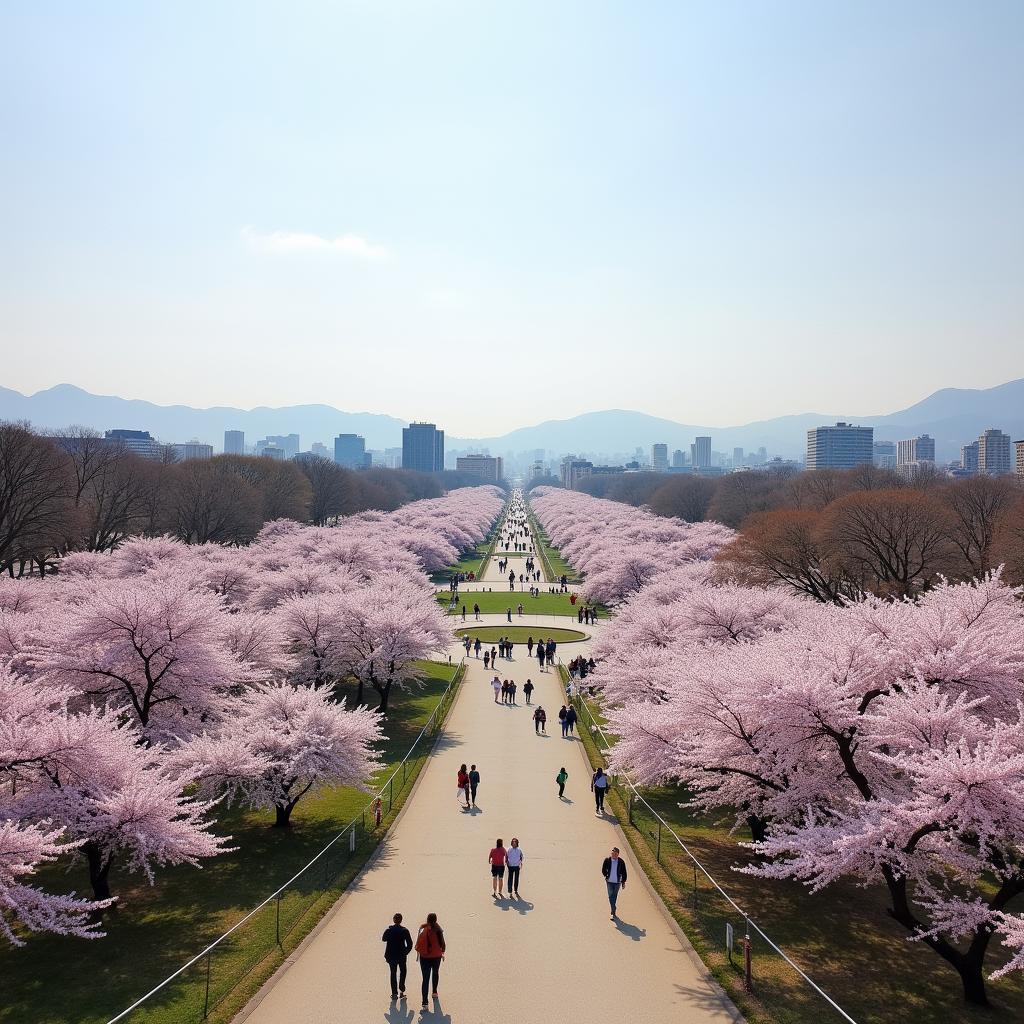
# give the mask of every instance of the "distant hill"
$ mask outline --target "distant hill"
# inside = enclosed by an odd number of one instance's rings
[[[549,453],[628,452],[640,445],[646,452],[655,441],[687,451],[695,435],[711,435],[713,448],[727,453],[737,446],[749,451],[764,445],[771,453],[793,458],[803,457],[808,428],[841,420],[875,427],[876,440],[896,440],[926,432],[936,438],[937,457],[942,460],[958,457],[960,445],[977,437],[986,427],[998,426],[1016,439],[1024,438],[1024,378],[988,389],[943,389],[906,409],[886,415],[804,413],[723,428],[681,423],[630,410],[604,410],[520,428],[500,436],[470,439],[447,436],[448,449],[489,448],[494,455],[543,448]],[[29,396],[0,387],[0,419],[26,419],[42,429],[80,424],[102,430],[118,427],[147,429],[164,442],[182,442],[196,437],[221,449],[224,429],[244,429],[249,444],[269,434],[299,433],[304,449],[317,440],[330,444],[335,434],[351,432],[365,436],[369,448],[399,447],[405,420],[381,414],[345,412],[323,404],[244,410],[227,407],[196,409],[186,406],[163,406],[143,401],[96,395],[64,383]]]

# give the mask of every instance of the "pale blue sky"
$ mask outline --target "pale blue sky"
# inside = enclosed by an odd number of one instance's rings
[[[314,402],[436,420],[458,435],[488,435],[540,419],[608,407],[630,407],[688,422],[722,425],[804,410],[888,413],[946,385],[991,386],[1024,373],[1024,3],[709,3],[577,2],[125,3],[6,3],[0,12],[0,317],[4,355],[0,384],[28,392],[60,382],[165,403],[254,405]]]

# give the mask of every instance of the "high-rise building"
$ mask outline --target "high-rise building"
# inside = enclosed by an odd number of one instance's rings
[[[269,444],[274,445],[280,448],[284,451],[286,459],[290,459],[299,453],[300,447],[300,439],[299,435],[294,433],[287,435],[267,435],[266,440]]]
[[[266,441],[257,442],[257,455],[264,457],[282,461],[286,459],[286,454],[283,448],[275,444],[270,443]]]
[[[768,460],[768,455],[766,447],[762,446],[758,448],[757,457],[757,464],[762,465],[766,464]]]
[[[366,452],[365,440],[362,436],[354,434],[338,434],[334,442],[334,460],[338,465],[351,469],[360,469],[364,468]]]
[[[310,452],[313,456],[330,460],[331,458],[331,451],[326,445],[318,441],[311,444]]]
[[[402,462],[403,468],[427,473],[438,472],[444,470],[444,431],[437,429],[435,424],[415,422],[403,429]]]
[[[1015,451],[1015,465],[1017,475],[1024,478],[1024,440],[1014,441]]]
[[[224,433],[224,453],[231,455],[244,455],[245,451],[244,435],[244,431],[238,430],[226,430]]]
[[[685,455],[683,451],[679,449],[673,451],[671,464],[673,468],[681,468],[685,466]]]
[[[915,438],[906,439],[896,442],[896,462],[897,466],[911,463],[935,461],[935,440],[926,434]]]
[[[977,473],[979,466],[979,443],[976,441],[967,445],[961,446],[960,467],[962,472],[969,473]]]
[[[734,447],[732,459],[733,468],[740,468],[744,466],[744,449],[741,447]]]
[[[891,441],[877,441],[873,443],[873,457],[874,465],[880,468],[891,468],[895,466],[896,462],[896,443]]]
[[[659,473],[667,472],[668,468],[668,451],[667,444],[661,443],[656,443],[652,445],[651,454],[651,463],[653,471]]]
[[[176,461],[183,461],[195,459],[211,459],[213,456],[213,446],[193,440],[187,443],[170,445]]]
[[[490,483],[496,483],[504,478],[503,461],[502,457],[495,457],[479,454],[472,454],[458,457],[456,461],[456,469],[461,472],[471,473],[481,477],[483,481]]]
[[[997,428],[990,428],[978,437],[978,471],[983,474],[992,475],[1003,475],[1011,472],[1011,457],[1010,436]]]
[[[873,428],[856,426],[843,422],[807,430],[807,441],[806,468],[810,471],[821,469],[848,469],[873,462]]]
[[[691,446],[691,463],[695,470],[709,468],[712,464],[711,436],[697,436]]]
[[[575,455],[568,455],[561,461],[561,479],[563,487],[570,490],[574,489],[579,481],[590,474],[593,468],[593,463],[587,460],[577,458]]]
[[[161,459],[164,454],[164,446],[158,443],[152,436],[149,431],[119,428],[105,431],[104,436],[107,441],[114,443],[141,457],[149,459]]]

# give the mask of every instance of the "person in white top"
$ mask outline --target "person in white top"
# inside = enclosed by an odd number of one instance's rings
[[[507,852],[508,882],[508,890],[509,896],[519,898],[518,883],[524,855],[520,847],[518,838],[511,839],[511,845]]]
[[[502,687],[502,682],[499,676],[495,675],[491,683],[494,693],[494,703],[500,703],[499,698]]]

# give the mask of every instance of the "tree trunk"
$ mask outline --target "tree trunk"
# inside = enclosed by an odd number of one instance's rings
[[[380,698],[377,710],[383,715],[386,715],[388,708],[388,703],[391,687],[391,682],[390,680],[382,685],[375,683],[374,686]]]
[[[291,828],[290,816],[294,807],[294,803],[286,804],[275,804],[276,818],[273,828]]]
[[[978,1006],[988,1006],[989,1002],[987,996],[983,971],[983,956],[974,956],[970,954],[962,958],[962,963],[957,967],[963,986],[965,999],[968,1004]]]
[[[750,829],[752,841],[757,842],[764,842],[767,837],[767,828],[768,824],[767,820],[754,814],[749,814],[746,819]]]
[[[110,899],[109,878],[109,873],[112,863],[112,858],[108,858],[105,862],[100,849],[92,842],[87,842],[82,848],[86,856],[90,881],[96,901]]]

